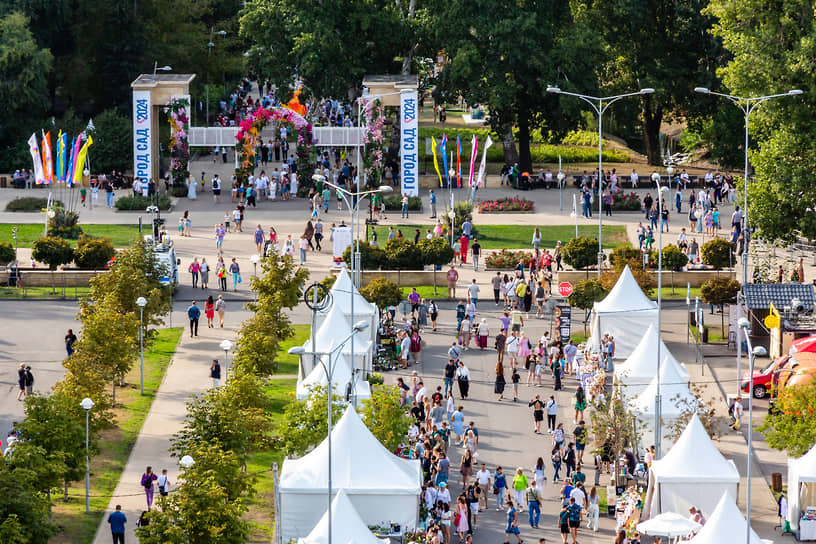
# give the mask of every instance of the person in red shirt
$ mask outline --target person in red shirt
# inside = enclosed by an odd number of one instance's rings
[[[460,253],[462,265],[467,263],[468,248],[469,244],[469,240],[467,236],[463,234],[460,240]]]
[[[446,275],[448,283],[448,297],[452,299],[455,298],[456,288],[456,283],[459,277],[458,272],[452,264]]]

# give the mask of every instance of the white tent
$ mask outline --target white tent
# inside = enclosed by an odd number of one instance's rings
[[[303,346],[308,354],[301,358],[304,374],[308,375],[313,368],[311,352],[328,353],[340,343],[347,339],[352,332],[352,328],[338,306],[334,304],[315,333],[315,349],[312,349],[312,343],[310,338]],[[367,331],[361,331],[354,335],[353,347],[350,340],[343,345],[341,353],[347,356],[348,360],[352,362],[355,369],[366,369],[370,368],[373,344],[369,338]]]
[[[677,361],[668,349],[659,336],[656,325],[650,323],[633,351],[623,363],[616,364],[614,371],[616,380],[624,384],[623,394],[631,398],[641,394],[657,374],[657,353],[659,344],[662,362],[661,367],[671,366],[675,377],[680,376],[683,382],[688,383],[689,379],[689,373],[685,366]]]
[[[418,460],[403,459],[386,450],[368,429],[353,408],[349,407],[332,431],[332,492],[343,489],[366,525],[394,522],[408,528],[416,528],[421,490],[421,468]],[[320,502],[327,492],[329,451],[328,440],[324,441],[301,459],[284,459],[278,488],[283,542],[308,535],[325,511]]]
[[[370,399],[371,392],[369,383],[359,372],[357,376],[352,376],[351,367],[342,353],[338,353],[333,357],[334,361],[330,363],[330,357],[326,355],[320,357],[324,364],[331,365],[334,393],[341,396],[345,395],[348,384],[353,382],[354,386],[353,392],[358,400]],[[297,383],[296,394],[298,399],[303,400],[308,398],[312,386],[328,386],[328,379],[323,364],[317,364],[308,375]]]
[[[359,292],[352,282],[349,272],[344,267],[337,275],[334,283],[330,291],[332,298],[332,307],[339,307],[351,326],[362,320],[369,322],[369,328],[365,333],[372,342],[376,342],[379,319],[379,311],[376,305],[368,302]],[[319,312],[316,317],[316,322],[319,329],[327,315],[328,309],[323,312]],[[352,317],[352,298],[353,302],[353,320]]]
[[[690,506],[695,506],[705,514],[712,512],[719,497],[725,492],[729,492],[733,497],[737,497],[740,474],[733,462],[722,455],[711,440],[699,419],[695,413],[675,444],[663,457],[652,464],[642,518],[645,520],[667,511],[686,512]]]
[[[793,531],[798,531],[801,513],[807,506],[816,506],[816,445],[807,453],[798,459],[788,459],[788,507],[787,518]]]
[[[690,391],[687,384],[688,378],[680,375],[678,371],[681,367],[671,364],[669,353],[664,359],[660,371],[661,415],[661,427],[665,432],[674,420],[682,415],[683,411],[689,407],[695,406],[698,400]],[[643,432],[641,444],[646,447],[655,443],[655,418],[656,398],[658,389],[657,378],[655,376],[646,388],[636,397],[632,398],[629,403],[634,413],[640,420],[640,427]],[[663,451],[668,451],[673,442],[664,435],[661,442]]]
[[[707,519],[706,523],[689,542],[696,544],[718,544],[734,542],[745,542],[747,523],[745,518],[738,508],[732,495],[728,492],[722,492],[719,501]],[[763,544],[763,542],[751,528],[750,544]]]
[[[340,544],[389,544],[389,540],[375,537],[354,507],[345,492],[341,489],[336,494],[332,502],[331,509],[332,520],[331,522],[333,543]],[[324,512],[323,516],[311,532],[304,538],[298,539],[298,544],[326,544],[329,539],[329,525],[328,512]]]
[[[608,333],[614,337],[615,345],[615,358],[628,358],[641,338],[640,333],[657,320],[657,305],[643,294],[628,266],[626,266],[614,287],[603,300],[594,304],[591,324],[592,342],[592,348],[599,349],[603,334]]]

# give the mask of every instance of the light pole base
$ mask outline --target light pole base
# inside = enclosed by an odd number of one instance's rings
[[[604,255],[603,251],[599,251],[598,254],[597,258],[598,268],[598,273],[599,279],[603,272]]]

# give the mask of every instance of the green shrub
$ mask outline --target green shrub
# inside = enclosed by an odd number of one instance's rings
[[[32,247],[32,255],[35,260],[42,262],[48,265],[51,270],[55,270],[58,266],[70,263],[73,259],[74,251],[70,244],[62,238],[56,237],[44,237],[35,241]]]
[[[371,246],[368,242],[360,241],[359,246],[361,265],[362,270],[377,270],[384,266],[388,259],[384,250],[377,246]],[[351,256],[354,245],[353,244],[344,251],[342,258],[349,270],[352,268],[351,261]]]
[[[184,185],[178,184],[173,184],[171,187],[171,195],[178,198],[182,197],[186,197],[188,192],[188,188]]]
[[[90,238],[83,236],[79,239],[74,255],[74,259],[78,268],[99,269],[104,269],[115,254],[115,249],[109,238]]]
[[[47,198],[33,197],[19,197],[14,199],[7,204],[5,209],[12,212],[21,211],[39,212],[47,207]],[[62,201],[55,201],[51,204],[55,207],[64,207]]]
[[[591,309],[595,302],[601,301],[607,295],[607,291],[603,287],[599,281],[595,279],[590,279],[577,282],[571,295],[567,299],[569,305],[582,309],[587,310]]]
[[[12,262],[16,259],[16,252],[13,246],[10,242],[6,242],[2,241],[0,244],[0,265],[5,265]]]
[[[637,260],[642,257],[641,251],[628,243],[614,248],[609,257],[610,263],[617,268],[619,264],[623,267],[629,261],[633,259]]]
[[[673,270],[678,271],[688,263],[688,257],[684,254],[680,248],[672,244],[669,244],[662,249],[662,266],[664,270]],[[659,255],[656,250],[650,253],[649,262],[650,267],[657,268]]]
[[[455,236],[461,236],[462,233],[461,226],[465,221],[469,221],[473,224],[473,204],[466,202],[458,202],[454,204],[455,224],[454,232]],[[450,209],[448,205],[443,216],[443,223],[446,228],[446,232],[450,234],[451,221],[449,215]],[[478,237],[478,229],[474,226],[471,232],[471,236]]]
[[[48,224],[48,236],[70,239],[77,239],[81,236],[83,231],[78,224],[79,220],[78,213],[71,211],[67,211],[61,208],[53,209],[54,213],[54,217],[49,219]]]
[[[701,246],[701,258],[703,263],[718,270],[724,268],[729,267],[734,261],[734,244],[727,240],[720,238],[715,238]]]
[[[385,261],[383,268],[389,270],[421,270],[423,267],[423,259],[419,247],[410,240],[406,238],[396,238],[386,242],[384,247]]]
[[[368,302],[375,304],[378,308],[383,309],[391,305],[397,305],[402,299],[402,294],[400,289],[395,283],[382,278],[376,278],[367,285],[359,290],[361,294]]]
[[[640,211],[642,207],[642,203],[637,193],[631,192],[627,194],[622,191],[613,193],[613,202],[612,206],[613,210],[622,211]]]
[[[375,372],[371,374],[370,374],[368,378],[368,381],[370,385],[382,385],[384,382],[384,377],[381,373],[377,373]]]
[[[156,204],[155,197],[153,199],[139,195],[133,195],[129,196],[121,197],[115,201],[115,206],[118,210],[127,211],[145,211],[147,207]],[[171,199],[165,195],[158,196],[158,204],[161,210],[169,210],[171,206]]]
[[[389,197],[383,199],[387,211],[401,211],[402,207],[402,197],[397,195]],[[421,211],[422,207],[422,201],[420,197],[408,197],[408,207],[409,211]]]
[[[598,133],[594,131],[584,130],[571,130],[561,141],[561,145],[582,146],[592,146],[597,148],[598,144]],[[603,140],[604,146],[607,142],[607,140]]]
[[[576,163],[597,161],[598,155],[597,148],[545,144],[531,146],[531,154],[533,163],[557,163],[560,154],[563,163]],[[626,153],[616,149],[604,149],[602,152],[603,162],[629,162],[630,156]]]
[[[425,238],[421,239],[417,245],[421,254],[423,264],[435,266],[440,265],[444,265],[451,262],[454,256],[454,252],[447,239],[439,237],[434,237],[430,239]]]
[[[736,301],[738,293],[741,287],[738,281],[725,277],[711,279],[703,284],[700,291],[702,300],[706,303],[716,305],[720,305]]]
[[[562,251],[564,262],[576,269],[583,269],[597,264],[598,260],[598,240],[593,238],[586,238],[580,237],[571,239],[564,247]]]

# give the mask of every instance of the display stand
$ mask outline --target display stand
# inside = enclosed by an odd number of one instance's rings
[[[616,522],[616,532],[622,530],[626,531],[627,536],[631,536],[634,532],[637,524],[639,523],[642,506],[642,502],[641,497],[636,488],[633,486],[628,488],[623,494],[617,497],[617,501],[615,514]]]

